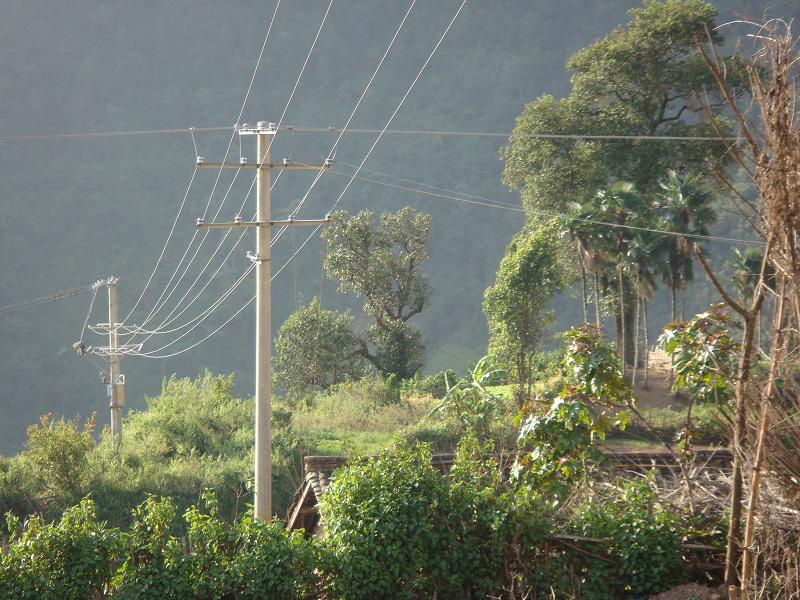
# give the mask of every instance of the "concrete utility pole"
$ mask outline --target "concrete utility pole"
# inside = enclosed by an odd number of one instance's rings
[[[111,423],[111,432],[114,445],[118,445],[121,437],[120,409],[125,405],[125,380],[120,368],[121,356],[119,350],[117,330],[119,325],[118,316],[117,285],[118,279],[112,276],[107,279],[108,301],[109,364],[110,368],[109,376]]]
[[[89,353],[108,357],[109,363],[109,371],[107,380],[103,376],[103,382],[107,384],[108,388],[109,405],[111,414],[111,430],[114,447],[118,446],[121,436],[121,409],[125,404],[125,377],[121,370],[121,358],[124,353],[141,351],[141,344],[119,344],[118,331],[122,325],[118,319],[118,307],[117,288],[118,278],[111,276],[106,279],[100,279],[92,285],[95,295],[100,287],[106,286],[108,291],[108,321],[89,328],[98,333],[108,334],[109,346],[97,346],[85,347],[82,337],[74,346],[79,356]]]
[[[271,518],[272,440],[271,425],[272,371],[271,284],[271,227],[277,225],[316,225],[328,223],[330,219],[304,220],[289,219],[284,221],[271,221],[270,190],[270,170],[275,168],[294,169],[320,169],[330,167],[330,160],[321,165],[292,163],[286,159],[276,164],[270,163],[270,147],[277,130],[274,123],[259,122],[254,129],[244,125],[237,129],[240,136],[257,135],[257,163],[250,166],[244,158],[240,158],[239,164],[205,163],[202,157],[197,157],[197,166],[213,168],[257,168],[257,214],[255,222],[243,222],[238,215],[234,223],[204,223],[198,219],[198,227],[214,228],[257,227],[257,241],[256,254],[252,259],[256,264],[256,302],[255,405],[255,487],[254,510],[256,519],[267,520]]]

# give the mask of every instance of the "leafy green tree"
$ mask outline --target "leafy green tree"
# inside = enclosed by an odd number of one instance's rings
[[[714,27],[715,9],[703,0],[646,0],[642,7],[630,10],[631,21],[573,55],[566,65],[572,74],[570,95],[560,100],[546,94],[526,105],[503,152],[505,163],[503,178],[508,186],[521,191],[525,207],[533,214],[548,212],[591,212],[598,193],[605,194],[620,181],[629,182],[640,195],[656,192],[661,175],[671,169],[698,171],[710,161],[720,168],[727,160],[721,141],[647,141],[591,138],[598,135],[647,136],[661,135],[697,137],[718,135],[716,130],[697,116],[705,109],[699,98],[709,98],[707,105],[713,111],[722,110],[721,98],[706,95],[706,90],[716,88],[698,47],[722,41]],[[621,244],[602,251],[585,243],[588,236],[596,236],[611,226],[598,224],[581,236],[583,263],[595,266],[595,292],[602,288],[607,294],[616,293],[618,344],[628,365],[634,361],[635,310],[639,303],[632,284],[626,284]],[[739,61],[724,56],[732,82],[740,81],[744,72]],[[617,267],[616,278],[604,272],[609,265],[602,258],[609,249],[613,254],[612,264]],[[655,227],[655,215],[650,214],[644,226]],[[587,138],[557,137],[561,134],[584,134]],[[555,137],[540,137],[536,134],[555,134]],[[674,281],[684,281],[678,274]]]
[[[652,215],[651,203],[645,194],[640,193],[631,182],[618,181],[606,188],[599,190],[585,203],[574,202],[569,205],[571,212],[565,227],[583,241],[584,245],[596,254],[605,257],[596,263],[601,270],[606,295],[612,295],[615,312],[618,348],[628,364],[634,364],[636,342],[634,334],[637,296],[636,291],[637,276],[642,266],[641,262],[637,265],[632,250],[638,251],[637,242],[641,227],[649,226]]]
[[[597,328],[587,324],[579,328],[572,328],[564,333],[565,349],[562,367],[566,383],[545,413],[537,412],[533,403],[526,405],[520,413],[521,424],[519,433],[517,458],[512,473],[545,496],[558,498],[569,491],[575,482],[586,477],[593,463],[598,461],[601,455],[595,443],[615,427],[625,428],[628,416],[624,409],[633,404],[632,389],[623,376],[619,356],[604,339]]]
[[[692,399],[699,402],[712,402],[723,408],[727,407],[733,396],[733,386],[736,355],[736,346],[729,333],[731,321],[730,315],[716,305],[706,312],[696,315],[688,321],[670,323],[658,340],[660,345],[672,357],[675,374],[674,388],[686,390]]]
[[[424,349],[421,334],[408,321],[422,311],[431,294],[431,286],[419,267],[430,258],[429,242],[430,216],[407,207],[397,212],[382,214],[377,225],[372,211],[364,210],[352,217],[344,210],[333,214],[330,226],[325,229],[323,236],[329,246],[329,252],[325,260],[325,269],[329,276],[339,281],[339,289],[343,292],[353,292],[363,299],[365,312],[374,319],[365,336],[359,340],[359,353],[384,375],[395,375],[402,379],[409,378],[421,368]]]
[[[551,223],[543,226],[528,227],[514,237],[498,270],[495,284],[488,288],[484,295],[483,310],[487,317],[490,336],[489,352],[494,359],[507,366],[518,385],[517,396],[520,407],[529,394],[532,377],[531,366],[547,326],[552,322],[553,312],[548,307],[553,295],[565,287],[569,281],[569,270],[565,268],[565,254],[555,226]]]
[[[310,304],[295,310],[278,330],[273,374],[276,385],[286,391],[290,399],[299,399],[314,391],[326,389],[331,385],[362,376],[364,372],[363,358],[359,354],[357,341],[352,332],[353,318],[349,315],[323,309],[315,297]]]
[[[10,510],[20,517],[34,513],[42,515],[49,519],[58,518],[65,509],[78,502],[90,490],[94,475],[91,460],[95,446],[93,417],[81,424],[78,419],[70,420],[62,418],[57,420],[48,415],[43,415],[39,422],[27,428],[28,439],[25,451],[9,459],[0,460],[0,513]]]
[[[667,237],[654,232],[643,230],[635,230],[629,242],[626,260],[633,278],[636,307],[634,340],[635,348],[633,365],[635,365],[631,383],[635,385],[639,366],[644,362],[644,377],[643,386],[647,388],[649,359],[649,329],[648,306],[656,288],[656,274],[664,271],[664,258],[665,250],[670,241]],[[644,352],[644,359],[640,361],[640,350],[643,346]],[[640,341],[640,333],[644,335]]]
[[[631,21],[573,55],[566,65],[572,73],[572,91],[565,99],[544,95],[526,105],[504,152],[505,161],[504,180],[510,187],[521,190],[526,206],[533,210],[563,209],[567,201],[586,202],[599,190],[618,180],[629,180],[642,192],[654,191],[661,173],[684,165],[691,169],[702,166],[706,160],[717,160],[724,150],[720,143],[711,141],[654,143],[623,140],[540,138],[534,134],[655,135],[693,136],[714,135],[709,126],[693,115],[703,110],[697,96],[715,86],[698,50],[698,44],[708,43],[708,32],[716,43],[721,41],[714,28],[715,8],[701,0],[646,0],[643,7],[631,9]],[[731,78],[739,71],[731,66]]]

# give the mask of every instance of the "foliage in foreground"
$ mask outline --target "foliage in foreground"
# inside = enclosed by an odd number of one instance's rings
[[[221,514],[231,521],[242,511],[252,495],[248,482],[252,474],[253,420],[253,401],[236,399],[231,393],[233,376],[215,376],[208,373],[193,380],[173,377],[165,380],[160,396],[147,398],[148,410],[131,412],[124,418],[122,443],[118,452],[114,452],[108,432],[103,431],[98,442],[92,434],[92,421],[81,427],[76,421],[46,417],[29,429],[26,450],[14,457],[0,460],[0,513],[11,511],[20,517],[38,513],[47,521],[58,520],[64,511],[90,493],[95,501],[98,516],[116,526],[129,525],[132,510],[150,494],[172,497],[181,512],[196,502],[203,489],[212,488],[217,492]],[[273,460],[275,505],[286,507],[296,487],[297,438],[293,435],[283,411],[276,407],[273,416],[274,429]]]
[[[423,446],[399,448],[341,469],[322,501],[321,513],[327,532],[323,538],[311,539],[285,531],[281,522],[263,523],[245,517],[230,524],[220,518],[215,496],[207,493],[179,519],[174,502],[152,496],[134,510],[132,527],[127,531],[109,528],[97,519],[92,501],[87,499],[66,512],[59,523],[48,524],[36,517],[23,524],[13,518],[7,552],[0,556],[0,597],[75,600],[90,598],[241,599],[432,597],[461,599],[526,593],[597,599],[623,598],[661,590],[683,577],[681,546],[686,528],[657,500],[648,480],[624,485],[621,495],[592,497],[577,505],[554,508],[533,493],[535,478],[520,486],[508,484],[497,461],[473,438],[467,438],[460,449],[456,465],[447,476],[432,466],[430,450]],[[562,532],[591,539],[565,542]],[[179,528],[187,533],[183,538],[174,534]]]

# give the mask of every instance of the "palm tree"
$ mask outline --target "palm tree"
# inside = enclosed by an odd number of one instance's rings
[[[712,206],[713,197],[711,193],[700,188],[700,176],[689,176],[682,179],[675,171],[670,170],[666,181],[660,182],[661,192],[658,193],[658,210],[661,215],[663,227],[677,234],[700,235],[708,235],[710,225],[716,221],[717,216]],[[689,238],[684,235],[674,235],[670,241],[667,251],[667,263],[662,275],[664,281],[671,291],[672,321],[677,320],[677,291],[681,291],[683,300],[682,305],[681,318],[685,318],[685,285],[693,279],[693,260]]]
[[[633,364],[635,351],[633,324],[635,311],[632,305],[626,302],[626,293],[629,297],[632,291],[630,287],[630,268],[627,256],[631,241],[638,231],[629,227],[647,224],[651,206],[646,197],[638,192],[631,182],[616,182],[606,189],[598,191],[590,201],[581,207],[573,222],[578,224],[583,223],[580,233],[597,255],[607,257],[604,266],[614,266],[615,273],[613,278],[606,276],[611,281],[616,294],[616,327],[620,354],[623,358],[623,364]]]
[[[649,359],[649,325],[647,313],[647,307],[656,288],[656,272],[663,272],[663,258],[667,243],[665,236],[650,231],[636,230],[630,240],[627,256],[627,261],[633,274],[635,286],[636,308],[634,342],[635,346],[632,382],[635,386],[637,372],[640,362],[639,356],[640,336],[642,325],[640,317],[643,313],[644,378],[643,385],[647,387]]]

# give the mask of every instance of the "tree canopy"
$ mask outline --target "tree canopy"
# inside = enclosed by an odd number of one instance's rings
[[[349,315],[323,309],[317,297],[311,303],[295,311],[278,330],[273,373],[275,383],[286,392],[291,399],[298,399],[313,391],[324,389],[336,383],[364,375],[363,359],[358,355],[358,344],[352,332],[353,318]]]
[[[569,282],[569,270],[564,268],[566,262],[557,226],[551,223],[524,229],[513,238],[498,270],[496,282],[486,290],[484,297],[484,308],[490,334],[489,351],[492,357],[506,365],[519,384],[520,392],[530,380],[530,370],[535,351],[540,348],[545,329],[552,320],[553,314],[549,307],[552,297]]]
[[[376,225],[373,211],[364,210],[352,217],[345,210],[332,214],[330,226],[325,230],[324,238],[329,245],[329,252],[325,260],[325,269],[329,276],[338,280],[340,292],[353,292],[364,301],[364,311],[375,320],[361,339],[359,352],[381,372],[405,378],[412,376],[422,365],[424,346],[419,332],[408,321],[422,311],[431,293],[431,287],[427,278],[420,270],[420,265],[430,258],[429,239],[431,219],[428,215],[407,207],[398,212],[381,214]]]
[[[717,163],[724,160],[724,145],[716,141],[652,141],[579,138],[537,138],[535,134],[562,134],[644,136],[712,136],[717,134],[701,117],[703,106],[698,98],[714,84],[697,47],[711,39],[718,44],[722,39],[714,31],[715,8],[701,0],[647,0],[642,8],[631,9],[631,21],[573,55],[566,65],[572,73],[570,95],[560,100],[546,94],[525,105],[503,154],[505,161],[504,180],[510,187],[521,190],[526,206],[531,210],[563,208],[567,201],[585,201],[600,188],[620,179],[628,180],[643,192],[654,190],[658,180],[668,169],[695,168],[709,161]],[[738,61],[730,58],[732,73],[737,73]],[[717,107],[712,98],[710,107]]]

